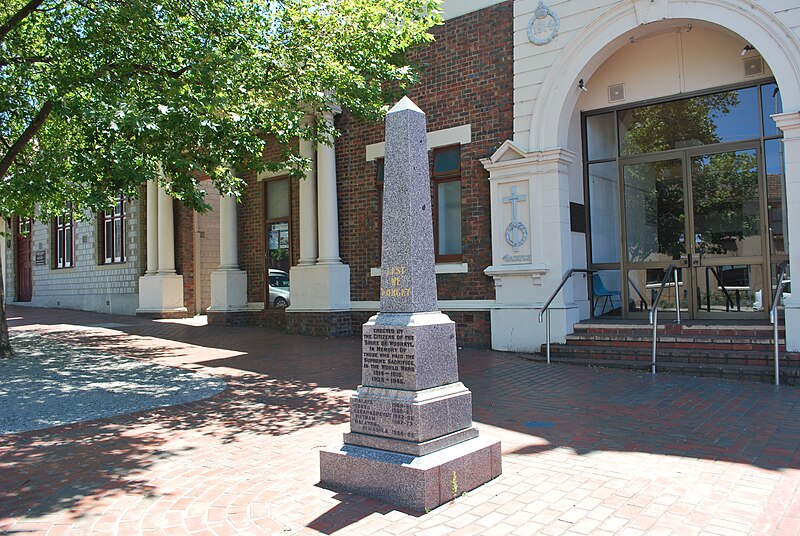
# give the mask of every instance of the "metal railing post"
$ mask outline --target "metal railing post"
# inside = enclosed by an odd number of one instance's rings
[[[551,342],[550,335],[551,337],[550,322],[550,311],[551,310],[547,309],[546,314],[546,334],[547,356],[547,363],[550,364],[551,362]]]
[[[679,324],[681,323],[680,308],[679,292],[678,279],[678,272],[676,268],[673,271],[674,276],[675,292],[675,299],[676,307],[677,323]]]
[[[546,346],[547,362],[549,365],[551,361],[550,320],[550,305],[569,279],[576,273],[591,274],[595,273],[595,270],[583,269],[570,269],[562,279],[560,284],[542,307],[537,318],[540,323],[546,320]]]
[[[651,374],[656,374],[656,361],[657,339],[658,313],[657,309],[654,309],[653,335],[652,351],[651,370]]]
[[[664,290],[670,279],[670,276],[674,274],[674,279],[676,298],[676,304],[677,322],[680,323],[680,309],[678,293],[678,279],[676,266],[672,264],[667,267],[657,293],[651,305],[650,316],[650,322],[653,326],[652,360],[651,361],[651,373],[656,374],[657,337],[658,319],[658,306],[661,300]]]
[[[773,323],[774,349],[774,356],[775,362],[774,366],[775,370],[775,386],[779,385],[779,355],[778,332],[778,325],[777,318],[773,318]],[[777,311],[774,316],[777,317]]]
[[[782,300],[783,294],[782,290],[787,266],[787,262],[785,260],[781,265],[781,269],[779,275],[776,288],[770,310],[770,320],[773,324],[773,333],[775,368],[775,386],[779,385],[779,361],[778,314],[778,307]]]

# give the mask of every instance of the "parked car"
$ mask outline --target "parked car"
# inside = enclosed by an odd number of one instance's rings
[[[790,301],[791,297],[791,280],[784,280],[782,287],[782,303],[784,305]],[[758,289],[755,293],[755,299],[753,305],[753,311],[759,311],[763,310],[763,304],[762,291]],[[773,293],[775,289],[773,287],[772,291]]]
[[[290,303],[290,291],[289,274],[285,271],[274,269],[269,269],[268,281],[269,291],[269,301],[272,306],[280,308],[286,308]]]

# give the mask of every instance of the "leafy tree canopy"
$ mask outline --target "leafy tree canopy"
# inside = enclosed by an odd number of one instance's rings
[[[221,192],[238,194],[243,184],[227,170],[234,165],[239,171],[273,169],[288,165],[297,174],[306,164],[288,142],[298,135],[317,141],[331,139],[326,126],[304,127],[301,118],[307,113],[319,113],[335,103],[360,116],[379,118],[391,97],[387,88],[402,88],[416,79],[405,55],[409,48],[433,39],[427,30],[440,22],[437,0],[0,0],[0,151],[0,215],[55,215],[70,202],[76,214],[110,206],[116,193],[136,196],[140,185],[162,173],[171,179],[168,188],[172,195],[197,210],[206,208],[197,177],[208,174]],[[265,162],[262,156],[268,137],[284,143],[282,162]]]

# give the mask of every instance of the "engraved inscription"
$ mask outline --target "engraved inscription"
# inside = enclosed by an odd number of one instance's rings
[[[405,378],[416,373],[415,360],[415,336],[400,328],[375,326],[371,329],[364,329],[362,337],[363,341],[362,369],[364,382],[371,385],[401,386],[406,383]]]
[[[369,400],[365,400],[354,398],[351,402],[351,431],[408,440],[418,440],[418,432],[416,428],[416,419],[412,407],[408,404],[397,402]]]
[[[385,269],[384,277],[382,278],[381,297],[406,297],[410,296],[411,289],[402,285],[407,271],[406,266],[400,266],[390,266]]]

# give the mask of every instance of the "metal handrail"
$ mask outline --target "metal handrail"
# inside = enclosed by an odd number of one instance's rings
[[[652,358],[651,365],[651,373],[656,375],[657,328],[658,326],[658,307],[664,290],[670,279],[670,276],[674,274],[675,294],[677,321],[680,324],[680,313],[679,292],[677,268],[674,264],[670,264],[667,268],[655,298],[653,301],[649,315],[650,322],[653,326]]]
[[[546,314],[546,348],[547,362],[549,365],[551,361],[550,356],[550,315],[549,306],[569,279],[576,273],[592,274],[597,272],[597,270],[583,269],[570,269],[563,278],[560,284],[549,298],[540,311],[538,318],[540,324],[543,320],[543,318]]]
[[[781,268],[774,297],[772,303],[770,311],[770,320],[773,324],[773,328],[775,368],[775,385],[779,385],[779,350],[778,327],[778,317],[777,308],[782,300],[782,289],[785,278],[785,274],[788,263],[785,261],[781,263]]]

